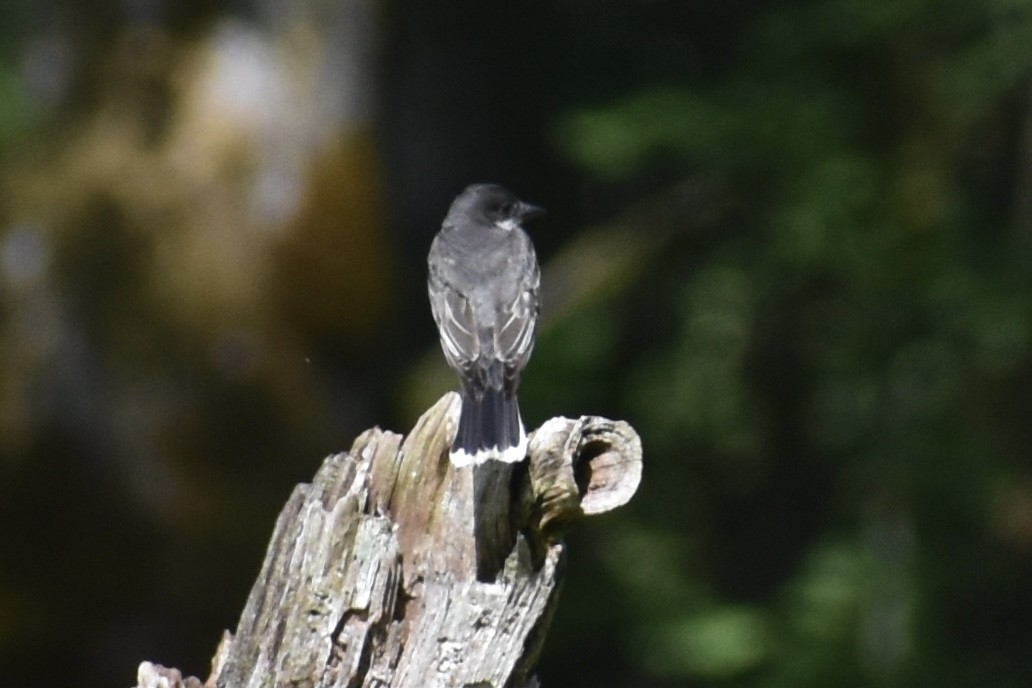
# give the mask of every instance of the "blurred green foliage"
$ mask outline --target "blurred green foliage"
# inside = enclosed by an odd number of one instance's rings
[[[0,62],[0,147],[23,134],[32,121],[32,114],[28,99],[21,82],[13,71]]]
[[[651,77],[558,119],[556,142],[599,186],[616,194],[650,180],[711,176],[727,180],[730,210],[698,239],[698,228],[685,228],[641,280],[619,297],[585,309],[543,337],[527,384],[536,402],[567,409],[569,390],[630,418],[645,439],[647,470],[630,525],[616,538],[606,523],[575,544],[591,546],[593,563],[575,566],[570,588],[592,587],[560,611],[557,643],[582,613],[618,634],[617,651],[640,670],[598,685],[864,686],[869,685],[1027,685],[1032,679],[1032,587],[1014,582],[1032,575],[1031,434],[1032,313],[1029,116],[1032,111],[1032,3],[814,2],[740,5],[711,7],[727,31],[718,58],[680,55],[681,79],[646,41],[639,51],[625,50],[626,70]],[[590,650],[570,643],[546,665],[552,671]],[[674,3],[646,3],[653,20],[679,16]],[[590,608],[600,599],[625,599],[619,610]],[[578,673],[571,666],[561,680],[572,685]]]

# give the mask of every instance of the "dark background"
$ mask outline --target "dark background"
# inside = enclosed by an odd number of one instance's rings
[[[499,181],[551,213],[530,227],[545,267],[546,317],[521,398],[531,427],[552,416],[596,413],[629,420],[644,437],[643,486],[629,507],[582,525],[569,539],[569,579],[540,667],[545,686],[1029,686],[1032,678],[1032,4],[1024,0],[950,1],[644,2],[224,2],[7,0],[0,8],[0,682],[4,686],[129,686],[145,658],[203,676],[223,628],[234,627],[278,511],[294,486],[373,423],[403,432],[453,380],[442,364],[425,295],[425,254],[451,198],[472,181]]]

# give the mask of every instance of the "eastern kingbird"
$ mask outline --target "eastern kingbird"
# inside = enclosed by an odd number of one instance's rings
[[[543,213],[542,209],[519,200],[509,190],[494,184],[471,184],[454,200],[430,248],[428,289],[433,316],[439,331],[442,348],[450,367],[456,371],[462,384],[462,406],[457,435],[450,454],[457,464],[480,463],[491,458],[513,463],[523,459],[527,450],[527,437],[518,408],[516,392],[534,345],[539,307],[540,272],[533,245],[520,224],[521,220]]]

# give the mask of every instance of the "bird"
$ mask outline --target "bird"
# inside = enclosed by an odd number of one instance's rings
[[[528,440],[518,406],[517,391],[535,343],[539,311],[540,268],[532,242],[520,223],[545,212],[541,207],[519,200],[511,191],[497,184],[471,184],[454,199],[428,254],[428,291],[432,314],[438,329],[441,346],[449,366],[457,373],[461,384],[461,409],[456,436],[449,455],[455,465],[481,464],[492,459],[512,464],[526,457]]]

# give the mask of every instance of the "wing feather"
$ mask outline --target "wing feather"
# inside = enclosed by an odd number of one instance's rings
[[[522,233],[516,236],[508,235],[515,243],[503,264],[494,266],[496,279],[485,283],[480,276],[472,277],[484,272],[486,266],[459,262],[439,250],[438,242],[446,240],[439,235],[431,248],[428,285],[432,312],[438,327],[442,348],[451,367],[471,376],[463,380],[477,380],[492,387],[505,386],[512,390],[518,384],[533,348],[539,311],[538,298],[540,272],[530,240]],[[467,294],[471,284],[483,285],[480,291]]]
[[[448,284],[432,277],[430,288],[431,309],[439,331],[442,348],[451,366],[456,369],[468,369],[479,357],[481,348],[476,333],[476,326],[472,306],[467,298]]]
[[[499,305],[493,339],[497,357],[505,364],[508,379],[518,378],[530,357],[533,348],[539,311],[538,293],[540,280],[540,275],[533,249],[530,249],[525,258],[525,279],[516,291],[515,298],[508,302]]]

